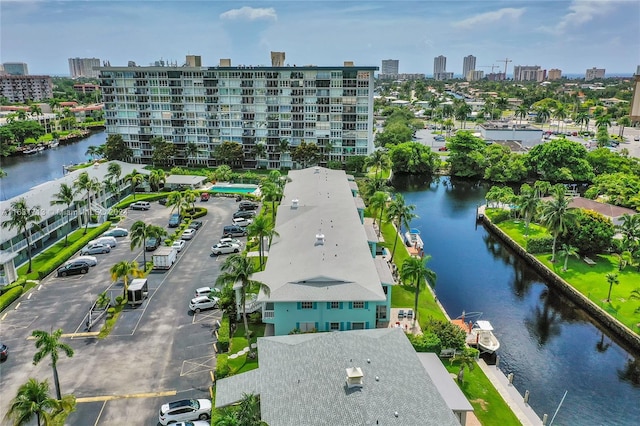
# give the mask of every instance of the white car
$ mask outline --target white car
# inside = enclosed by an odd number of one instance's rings
[[[82,255],[86,255],[101,254],[109,253],[111,251],[111,247],[108,245],[104,244],[94,243],[95,244],[90,244],[84,247],[80,252]]]
[[[205,296],[214,295],[218,295],[220,292],[220,290],[214,287],[200,287],[195,290],[195,294],[194,297]]]
[[[97,265],[97,258],[94,256],[87,255],[83,255],[75,258],[65,263],[68,263],[72,261],[83,261],[87,263],[92,267]]]
[[[242,242],[240,240],[233,238],[226,237],[219,240],[219,243],[225,243],[236,244],[241,247],[242,246]]]
[[[185,241],[181,239],[182,240],[177,240],[172,244],[172,248],[176,249],[177,252],[181,252],[181,251],[184,247],[186,243]]]
[[[249,218],[235,218],[232,220],[233,224],[233,225],[238,226],[245,227],[249,225],[253,222],[253,220]]]
[[[173,426],[210,426],[210,422],[208,421],[186,421],[188,422],[184,422],[174,423]]]
[[[168,403],[162,405],[159,411],[159,422],[164,426],[181,421],[200,420],[207,420],[210,418],[212,405],[211,400],[205,399],[186,399]]]
[[[240,247],[238,244],[228,243],[218,243],[211,248],[212,254],[215,255],[234,253],[238,253],[240,251]]]
[[[194,312],[198,313],[202,310],[217,308],[219,305],[219,298],[211,296],[201,296],[194,298],[190,301],[189,305],[189,309]]]
[[[183,231],[181,238],[183,240],[191,240],[195,234],[197,230],[193,229],[190,228]]]

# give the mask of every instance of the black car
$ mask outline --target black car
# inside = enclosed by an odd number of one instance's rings
[[[158,201],[158,203],[162,205],[166,205],[167,202],[167,198],[160,198]]]
[[[189,228],[197,230],[201,228],[203,224],[201,221],[196,220],[192,220],[188,226]]]
[[[233,214],[233,218],[252,218],[256,216],[256,212],[253,210],[242,210],[238,211]]]
[[[0,361],[4,361],[7,359],[8,355],[8,347],[4,344],[0,343]]]
[[[160,239],[152,237],[146,240],[145,245],[145,250],[148,251],[153,251],[157,249],[160,245]]]
[[[255,210],[258,208],[258,204],[251,201],[245,200],[239,202],[239,210],[243,211],[250,210]]]
[[[86,274],[89,270],[90,266],[87,262],[81,261],[72,261],[58,268],[57,273],[57,277],[65,277],[69,275]]]

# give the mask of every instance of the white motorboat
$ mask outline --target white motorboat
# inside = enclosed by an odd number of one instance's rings
[[[499,341],[493,333],[493,328],[489,321],[479,320],[472,325],[467,338],[467,343],[473,346],[477,346],[481,352],[494,353],[499,349],[500,345]]]
[[[405,233],[405,239],[407,246],[412,247],[418,250],[423,249],[424,244],[420,236],[420,230],[413,228]]]

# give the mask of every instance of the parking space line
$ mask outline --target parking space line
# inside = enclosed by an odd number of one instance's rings
[[[30,300],[33,294],[33,292],[30,292],[27,298],[27,300]]]
[[[17,310],[21,304],[23,302],[19,302],[15,307],[14,310]]]
[[[218,315],[219,316],[221,311],[219,310],[214,310],[209,313],[206,314],[202,314],[194,313],[193,316],[192,324],[197,324],[195,323],[203,322],[210,319],[216,319]],[[197,318],[201,317],[201,319]]]
[[[84,403],[93,402],[108,401],[120,399],[141,398],[148,398],[168,396],[173,396],[177,394],[177,390],[170,390],[168,391],[155,392],[132,394],[113,395],[109,395],[90,397],[82,397],[76,398],[76,403]]]
[[[184,360],[181,368],[180,377],[186,376],[186,375],[206,372],[211,370],[212,366],[211,361],[215,360],[215,355],[211,355],[213,356],[208,356],[196,358],[189,360]]]
[[[105,407],[106,407],[106,401],[104,401],[101,408],[99,413],[94,424],[94,426],[97,426],[100,420],[100,419]]]
[[[0,318],[0,321],[4,320],[8,314],[8,312],[6,313],[1,317],[3,318]]]

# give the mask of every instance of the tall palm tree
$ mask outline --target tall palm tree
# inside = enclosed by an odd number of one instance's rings
[[[228,285],[232,286],[238,283],[241,285],[241,298],[240,302],[247,341],[250,342],[250,332],[246,312],[246,295],[249,289],[257,287],[267,295],[269,295],[270,291],[269,287],[265,284],[251,278],[255,271],[254,264],[251,259],[247,257],[246,253],[240,254],[233,254],[228,257],[220,268],[222,272],[219,276],[216,282],[222,285]]]
[[[135,261],[129,261],[123,260],[113,265],[110,269],[111,278],[113,282],[118,281],[121,277],[123,280],[123,300],[127,300],[127,293],[130,277],[136,278],[140,278],[144,276],[144,271],[140,269],[138,263]]]
[[[568,115],[568,113],[564,104],[558,102],[556,106],[553,111],[553,115],[556,119],[558,122],[559,130],[561,130],[561,126],[564,121]]]
[[[519,199],[519,207],[524,217],[525,223],[525,236],[528,236],[529,226],[531,221],[537,212],[540,202],[540,200],[534,188],[532,188],[527,184],[523,184],[521,188]]]
[[[284,154],[289,152],[290,148],[289,140],[285,139],[280,139],[278,146],[279,157],[280,167],[284,167],[282,165],[282,158]]]
[[[84,154],[90,156],[92,161],[97,157],[99,156],[99,154],[100,150],[98,146],[89,146]]]
[[[466,123],[467,119],[472,112],[472,107],[469,105],[465,103],[467,102],[462,101],[462,102],[457,108],[455,114],[456,118],[461,121],[461,127],[466,130]]]
[[[568,225],[572,219],[572,215],[569,209],[569,204],[570,200],[564,193],[564,191],[557,190],[551,200],[543,204],[541,220],[543,224],[553,235],[553,242],[551,262],[555,262],[556,246],[558,237],[566,232]]]
[[[544,128],[544,124],[548,121],[551,116],[551,113],[549,109],[545,106],[541,106],[536,109],[538,119],[542,124],[542,128]]]
[[[522,120],[528,116],[529,112],[529,107],[525,104],[521,104],[516,108],[515,115],[519,120],[519,124],[521,124]]]
[[[606,301],[610,303],[610,298],[613,285],[615,285],[619,284],[619,282],[618,275],[613,273],[609,273],[605,274],[609,288],[608,295]]]
[[[27,382],[21,385],[18,390],[16,397],[11,402],[11,404],[4,418],[10,420],[14,426],[21,426],[29,424],[35,415],[37,424],[41,426],[41,418],[50,410],[55,406],[54,400],[50,396],[50,389],[47,380],[40,382],[36,379],[30,377]]]
[[[270,241],[275,236],[280,236],[274,229],[273,224],[265,215],[260,215],[255,217],[253,221],[247,228],[248,235],[251,237],[255,237],[259,238],[259,256],[260,268],[262,268],[264,261],[264,238],[268,237]]]
[[[612,123],[611,118],[609,115],[603,115],[596,118],[596,127],[599,129],[604,127],[605,128],[611,127]]]
[[[130,247],[132,251],[138,247],[143,247],[143,261],[144,265],[143,270],[146,271],[147,264],[146,259],[146,254],[145,243],[148,238],[157,238],[159,239],[167,235],[167,231],[163,227],[152,225],[148,225],[144,222],[139,220],[132,224],[129,235],[131,240]]]
[[[579,258],[579,254],[577,248],[568,244],[562,244],[561,251],[560,249],[559,255],[564,258],[564,265],[562,270],[566,273],[568,265],[568,260],[570,256],[575,256],[573,257]]]
[[[391,167],[391,161],[388,152],[384,149],[375,149],[365,160],[365,165],[368,167],[372,167],[376,169],[375,177],[379,178],[382,170]]]
[[[144,175],[140,173],[135,169],[131,172],[131,173],[125,176],[124,181],[126,182],[130,182],[134,201],[136,198],[136,190],[137,186],[141,184],[144,180]]]
[[[429,285],[434,288],[436,283],[437,277],[436,273],[427,267],[426,265],[432,257],[430,255],[426,255],[420,258],[411,256],[403,261],[400,276],[403,281],[405,280],[413,283],[415,290],[414,313],[414,323],[417,317],[420,288],[422,280],[426,280]]]
[[[86,192],[86,221],[84,234],[86,234],[88,229],[88,225],[90,221],[92,211],[91,206],[91,196],[93,192],[97,192],[101,189],[101,185],[97,178],[90,178],[87,172],[82,172],[74,182],[73,186],[75,190],[74,194],[76,195],[83,192]]]
[[[252,152],[256,161],[257,165],[261,160],[265,158],[267,153],[267,149],[265,144],[259,142],[254,145]]]
[[[161,169],[156,169],[151,171],[151,172],[148,176],[148,181],[150,186],[153,191],[159,191],[161,183],[166,183],[166,176],[165,172]]]
[[[42,110],[39,105],[35,104],[31,104],[33,105],[30,105],[29,110],[32,117],[35,117],[43,115]]]
[[[197,157],[199,151],[198,146],[196,143],[192,142],[188,142],[184,150],[184,153],[187,158],[187,164],[191,164],[192,160],[193,159]]]
[[[394,223],[397,230],[394,234],[394,243],[391,255],[391,262],[393,262],[395,252],[398,240],[398,232],[400,232],[403,226],[408,229],[412,220],[418,216],[412,212],[415,210],[415,205],[406,205],[404,197],[400,194],[395,194],[387,209],[387,215],[390,221]]]
[[[53,194],[53,198],[50,202],[50,206],[59,205],[66,205],[65,215],[68,217],[70,208],[74,201],[74,195],[73,190],[67,183],[62,183],[58,193]],[[65,240],[64,245],[66,248],[68,241],[68,233],[65,233]]]
[[[177,191],[173,191],[168,194],[167,198],[166,207],[172,207],[172,213],[177,207],[178,211],[178,215],[182,215],[182,210],[185,204],[185,199],[183,193]]]
[[[122,169],[120,165],[119,164],[114,162],[110,162],[107,168],[108,172],[106,176],[109,180],[113,179],[117,182],[119,179],[122,173]]]
[[[551,190],[552,186],[550,182],[542,180],[539,180],[534,183],[534,188],[536,192],[537,198],[541,198],[547,195]]]
[[[62,398],[60,388],[59,378],[57,368],[57,363],[59,359],[59,352],[61,351],[69,358],[73,357],[75,351],[70,346],[60,341],[63,332],[62,328],[50,333],[40,330],[33,330],[32,335],[35,339],[35,345],[38,350],[34,355],[33,360],[34,365],[38,364],[43,359],[48,356],[50,357],[54,378],[54,383],[56,391],[56,399],[61,400]]]
[[[39,223],[43,220],[39,213],[40,209],[39,205],[28,207],[25,197],[18,200],[11,202],[9,211],[8,212],[10,218],[2,222],[1,226],[10,230],[15,228],[24,238],[26,242],[27,255],[29,260],[27,273],[31,273],[32,269],[31,241],[30,238],[30,229],[38,231],[40,228]]]
[[[275,224],[275,215],[276,211],[275,206],[276,202],[280,201],[283,195],[283,188],[269,181],[263,183],[261,187],[261,191],[264,201],[271,201],[271,219],[273,224]]]
[[[627,214],[622,215],[620,224],[616,226],[616,230],[622,234],[623,238],[623,244],[625,249],[632,251],[637,247],[640,242],[640,215],[638,214],[631,215]]]
[[[574,122],[580,125],[580,130],[582,131],[583,129],[583,125],[586,125],[586,129],[588,132],[588,128],[590,119],[588,113],[584,112],[578,112],[574,118]]]
[[[380,236],[380,232],[382,225],[381,221],[388,201],[389,196],[388,193],[381,191],[376,191],[369,200],[369,204],[371,208],[374,212],[377,212],[379,217],[378,222],[378,230],[377,234]],[[374,223],[375,225],[376,219],[374,215]]]

